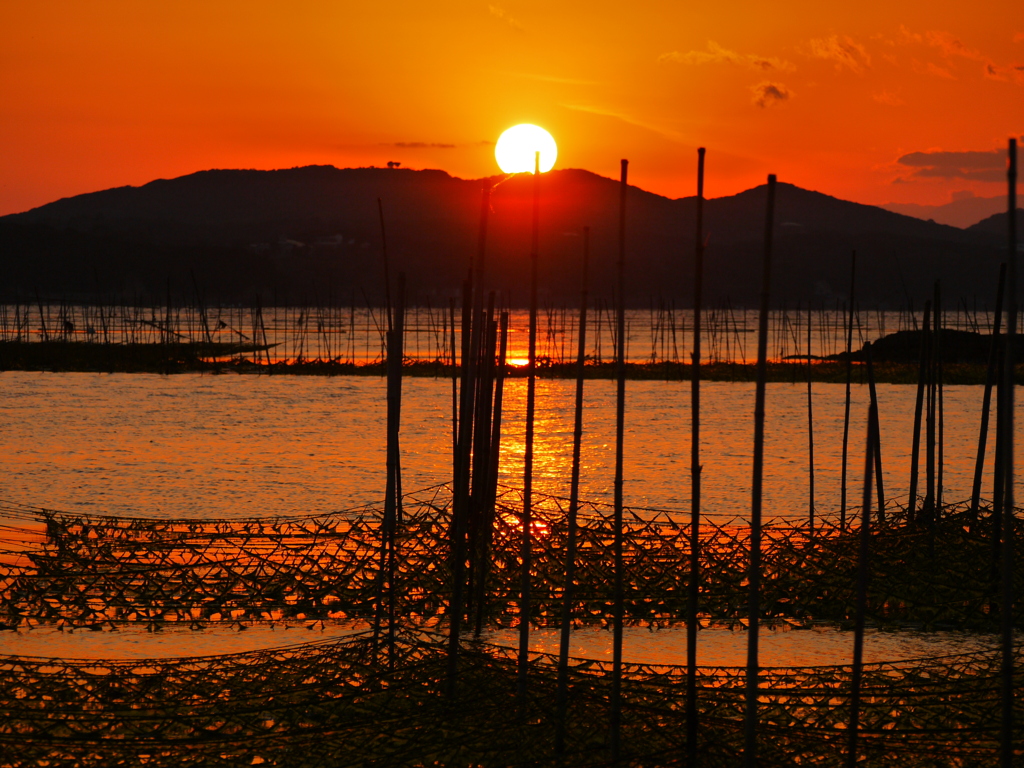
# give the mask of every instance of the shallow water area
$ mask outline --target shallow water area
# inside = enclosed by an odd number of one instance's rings
[[[759,637],[759,661],[761,667],[795,667],[847,665],[852,663],[854,633],[830,627],[806,629],[767,629],[762,627]],[[990,650],[998,647],[999,637],[957,632],[900,631],[869,631],[865,633],[864,662],[869,663],[933,657]],[[626,663],[685,666],[687,646],[685,627],[668,629],[623,628],[623,659]],[[715,627],[699,630],[698,635],[698,667],[745,667],[748,637],[747,631]],[[612,662],[613,636],[610,630],[596,628],[579,628],[570,633],[570,657]],[[532,651],[555,655],[559,653],[560,631],[556,629],[531,630],[530,647]],[[482,640],[507,647],[518,647],[518,634],[515,629],[483,633]]]
[[[252,652],[347,638],[371,628],[364,622],[310,622],[294,624],[264,624],[209,626],[197,631],[186,626],[165,625],[156,632],[141,626],[127,626],[115,631],[40,627],[0,633],[0,655],[80,659],[120,660],[199,657]],[[761,629],[759,641],[761,667],[796,667],[846,665],[852,663],[853,633],[828,626],[808,629]],[[864,663],[896,661],[995,650],[999,641],[997,636],[944,631],[928,633],[910,630],[870,631],[865,633]],[[628,626],[623,633],[623,656],[625,663],[682,666],[686,665],[686,630],[682,627],[653,630]],[[698,665],[704,667],[745,667],[748,632],[720,627],[701,629],[698,634]],[[577,628],[570,633],[570,657],[610,662],[612,658],[612,632],[601,628]],[[531,651],[558,656],[560,635],[559,629],[533,629],[530,634]],[[518,630],[485,631],[480,640],[509,648],[518,648]]]
[[[111,374],[6,372],[0,375],[0,455],[5,500],[72,512],[140,517],[208,519],[327,513],[382,500],[385,482],[385,381],[366,377]],[[628,381],[626,395],[624,496],[627,506],[667,509],[688,517],[690,500],[689,441],[690,391],[688,382]],[[754,385],[716,382],[703,384],[702,445],[704,515],[721,522],[748,516],[750,505]],[[808,445],[805,385],[775,383],[767,388],[764,518],[805,519],[808,511]],[[451,380],[414,378],[404,381],[401,441],[404,489],[408,491],[446,481],[451,475]],[[572,435],[573,381],[538,381],[534,488],[567,497]],[[611,502],[615,439],[615,383],[594,380],[586,385],[580,498]],[[983,387],[946,387],[943,468],[944,499],[958,500],[970,497]],[[815,509],[828,512],[840,507],[844,386],[820,383],[814,387]],[[907,494],[915,387],[879,385],[886,497]],[[506,384],[500,481],[521,487],[526,381],[518,378]],[[856,478],[862,469],[868,387],[854,385],[850,435],[847,506],[856,506]],[[982,496],[990,496],[992,460],[987,461]],[[1018,419],[1018,439],[1024,445],[1024,419]]]
[[[47,657],[69,659],[105,659],[109,660],[175,658],[236,654],[350,637],[366,630],[368,626],[365,622],[337,623],[310,622],[297,624],[266,624],[240,625],[209,626],[199,630],[190,629],[187,625],[164,624],[158,631],[150,631],[144,626],[126,626],[115,631],[79,629],[71,630],[48,626],[0,632],[0,655]]]

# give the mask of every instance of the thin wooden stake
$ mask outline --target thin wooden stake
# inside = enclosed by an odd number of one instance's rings
[[[486,582],[490,567],[490,548],[492,543],[500,454],[502,426],[503,390],[506,368],[508,334],[509,330],[509,311],[501,311],[499,326],[499,343],[490,444],[490,464],[488,472],[489,490],[486,505],[486,516],[478,581],[477,614],[475,634],[478,638],[481,634],[486,603]]]
[[[935,504],[936,515],[941,515],[943,506],[944,433],[943,390],[942,332],[944,325],[944,319],[941,309],[941,281],[937,280],[935,284],[934,351],[934,374],[936,422],[936,469]]]
[[[623,624],[623,485],[624,451],[625,375],[626,335],[625,326],[625,277],[626,213],[628,160],[621,160],[618,260],[617,269],[618,305],[617,310],[617,341],[616,364],[617,377],[616,400],[616,464],[614,486],[614,588],[613,645],[611,733],[612,759],[616,764],[620,758],[621,700]]]
[[[852,352],[853,320],[855,293],[856,251],[852,251],[851,260],[850,283],[847,325],[846,352],[846,369],[844,423],[841,472],[840,530],[845,531],[846,521],[847,477],[851,390],[852,368]]]
[[[574,590],[578,503],[582,437],[588,291],[589,227],[583,227],[583,262],[578,344],[576,366],[577,370],[574,411],[574,423],[569,510],[567,523],[566,566],[559,654],[555,751],[558,756],[564,755],[567,706],[568,702],[568,664]]]
[[[808,468],[809,484],[808,519],[810,536],[814,536],[815,524],[815,477],[814,454],[814,431],[812,381],[812,355],[811,351],[812,333],[812,314],[809,304],[807,315],[807,404],[808,430]]]
[[[931,302],[926,300],[920,337],[921,341],[919,371],[915,405],[911,455],[907,519],[912,523],[916,518],[916,508],[918,497],[919,465],[922,415],[927,378],[928,345],[931,309]]]
[[[1013,616],[1014,598],[1013,585],[1015,517],[1014,458],[1015,340],[1017,327],[1017,242],[1016,219],[1017,149],[1016,139],[1010,139],[1008,149],[1008,229],[1007,312],[1005,356],[1001,394],[1005,406],[1001,414],[1005,420],[1002,432],[1004,470],[1003,475],[1004,486],[1002,520],[1001,583],[1001,713],[1000,733],[1002,768],[1011,768],[1014,762],[1014,671]]]
[[[877,489],[878,518],[879,524],[884,523],[884,505],[885,499],[882,472],[881,445],[880,440],[880,425],[878,421],[878,404],[873,366],[873,345],[869,342],[864,345],[866,360],[866,366],[873,417],[876,421],[868,433],[874,435],[875,443],[873,451]]]
[[[990,419],[992,390],[995,383],[997,366],[997,356],[1000,348],[999,342],[1006,277],[1006,263],[1004,262],[1000,267],[996,300],[996,307],[993,323],[982,408],[981,420],[971,502],[971,530],[977,525],[980,501],[982,478],[984,468]]]
[[[770,287],[776,177],[772,173],[768,178],[762,286],[758,334],[758,352],[755,405],[752,495],[750,534],[750,558],[748,574],[749,594],[746,683],[744,721],[744,765],[748,768],[757,767],[757,732],[759,684],[759,660],[758,653],[760,606],[762,492],[764,453],[764,430]]]
[[[694,270],[694,308],[693,349],[691,359],[691,505],[689,569],[687,616],[687,650],[686,715],[687,753],[689,764],[696,765],[698,752],[699,713],[697,707],[696,678],[697,652],[697,616],[699,608],[700,565],[701,466],[700,461],[700,399],[703,263],[704,248],[703,233],[703,209],[705,148],[698,148],[696,230]]]
[[[540,151],[535,153],[535,165],[533,181],[533,211],[530,261],[531,273],[529,320],[528,374],[524,456],[524,477],[521,550],[521,579],[519,613],[518,687],[519,702],[525,711],[529,654],[530,601],[532,556],[532,484],[533,478],[537,341],[539,228],[540,202]]]
[[[855,615],[855,627],[852,672],[851,679],[851,710],[848,728],[848,739],[846,765],[850,768],[854,768],[857,763],[857,755],[863,667],[863,644],[868,582],[870,575],[870,544],[872,469],[875,463],[873,453],[878,441],[877,429],[878,421],[876,402],[873,397],[869,408],[867,445],[866,450],[857,579],[857,593]]]

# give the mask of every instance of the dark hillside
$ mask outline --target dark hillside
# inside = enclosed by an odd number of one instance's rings
[[[10,299],[40,293],[51,298],[133,296],[163,300],[169,282],[176,297],[192,295],[192,273],[210,300],[339,301],[378,299],[383,285],[377,199],[383,199],[392,269],[406,271],[414,301],[443,301],[456,294],[477,246],[481,187],[493,185],[487,240],[486,282],[523,305],[528,284],[533,179],[527,176],[462,181],[442,171],[316,166],[274,171],[216,170],[68,198],[0,220],[0,291]],[[938,277],[952,292],[983,304],[993,291],[1001,245],[989,220],[964,231],[779,183],[777,190],[775,298],[791,305],[810,300],[831,305],[847,292],[850,251],[858,250],[861,300],[865,305],[905,306],[908,296],[920,307]],[[574,302],[577,294],[584,225],[591,229],[592,284],[595,295],[610,298],[617,256],[619,182],[580,170],[560,170],[542,177],[540,281],[546,301]],[[660,300],[688,303],[691,293],[695,198],[671,200],[631,186],[627,202],[628,299],[637,306]],[[733,196],[705,201],[708,299],[753,307],[759,294],[765,193],[763,186]]]

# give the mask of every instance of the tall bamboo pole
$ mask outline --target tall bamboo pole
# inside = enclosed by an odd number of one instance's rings
[[[1003,479],[1004,484],[1002,522],[1001,581],[1001,764],[1002,768],[1010,768],[1014,761],[1014,696],[1013,619],[1014,596],[1013,591],[1015,501],[1014,476],[1014,423],[1015,343],[1017,319],[1017,242],[1016,219],[1017,149],[1016,139],[1010,139],[1008,149],[1008,243],[1007,276],[1007,313],[1005,355],[1002,386],[1004,408],[1002,414],[1005,420],[1002,439],[1004,468]]]
[[[812,381],[812,354],[811,350],[812,336],[812,315],[809,303],[807,314],[807,404],[808,430],[808,465],[809,487],[808,514],[809,532],[813,537],[815,526],[815,476],[814,453],[814,431]]]
[[[877,429],[878,423],[876,401],[873,396],[869,407],[868,432],[864,476],[859,554],[858,561],[854,643],[851,682],[851,712],[847,733],[848,737],[846,763],[849,768],[856,767],[863,666],[863,645],[867,596],[867,586],[870,575],[870,546],[872,470],[874,463],[873,453],[878,441]]]
[[[694,277],[694,306],[693,349],[691,359],[691,503],[690,550],[687,616],[686,728],[688,761],[692,765],[696,763],[699,720],[696,689],[697,640],[697,617],[699,605],[700,555],[701,474],[700,455],[700,394],[702,307],[704,242],[703,237],[703,219],[705,148],[698,148],[698,159]]]
[[[852,368],[852,352],[853,318],[855,294],[856,254],[855,249],[851,255],[849,297],[847,326],[845,396],[843,442],[842,448],[841,481],[840,529],[845,531],[846,517],[848,446],[850,415]]]
[[[936,512],[936,496],[935,492],[936,468],[936,381],[935,372],[936,342],[941,308],[933,299],[932,312],[932,326],[928,336],[927,395],[926,420],[926,495],[924,510],[929,522],[929,543],[930,551],[934,544]]]
[[[535,153],[535,164],[533,180],[533,206],[530,263],[531,277],[530,290],[527,395],[524,458],[524,477],[521,552],[522,564],[519,613],[518,690],[521,705],[525,705],[529,652],[530,594],[531,585],[530,572],[532,565],[532,492],[534,449],[534,422],[535,418],[538,291],[539,227],[540,203],[540,151]]]
[[[941,281],[936,279],[934,289],[935,293],[934,326],[934,375],[936,423],[936,470],[935,503],[936,515],[941,515],[943,504],[944,427],[943,400],[943,387],[942,334],[944,323],[941,300]]]
[[[566,717],[568,698],[568,663],[574,592],[577,524],[582,435],[588,292],[589,227],[583,227],[583,247],[582,282],[576,367],[577,371],[574,408],[574,422],[569,511],[567,523],[566,566],[561,629],[560,634],[555,748],[558,755],[564,754]]]
[[[927,378],[928,343],[930,322],[931,302],[926,300],[924,310],[920,336],[921,340],[918,381],[916,394],[912,440],[908,505],[908,520],[912,522],[916,519],[916,506],[918,498],[919,464],[922,415]]]
[[[470,276],[464,286],[463,309],[462,370],[455,472],[453,487],[451,552],[452,583],[452,599],[449,609],[448,663],[447,690],[449,697],[455,697],[460,637],[463,614],[463,601],[465,584],[466,536],[469,511],[470,467],[472,451],[474,403],[477,362],[479,352],[481,324],[474,310],[481,292],[474,284],[474,272],[477,279],[482,276],[486,250],[486,234],[489,208],[490,188],[486,185],[482,188],[480,222],[476,270],[470,269]]]
[[[770,287],[776,177],[772,174],[768,176],[762,285],[758,334],[758,353],[755,400],[753,471],[750,534],[750,559],[748,573],[749,592],[746,682],[744,720],[744,765],[748,768],[757,766],[757,710],[759,690],[759,663],[758,652],[760,608],[762,491],[764,452],[764,430]]]
[[[509,326],[509,313],[506,309],[500,313],[499,328],[499,346],[494,389],[494,403],[492,417],[488,478],[488,491],[485,509],[486,513],[478,582],[477,613],[475,631],[477,638],[481,634],[486,603],[486,582],[490,567],[489,554],[492,540],[500,455],[500,448],[502,428],[503,391],[505,375]]]
[[[391,333],[395,350],[395,360],[390,371],[389,392],[393,390],[391,409],[393,413],[390,417],[389,462],[391,466],[390,479],[393,489],[391,493],[393,501],[388,528],[388,654],[389,668],[394,669],[396,661],[395,631],[396,615],[396,587],[395,583],[396,561],[396,539],[398,526],[402,521],[402,496],[400,439],[402,392],[402,367],[404,355],[405,292],[406,282],[405,273],[401,271],[398,276],[397,301],[394,309],[395,317]]]
[[[879,413],[873,365],[873,345],[869,342],[864,345],[870,398],[872,405],[871,413],[875,421],[869,432],[874,436],[875,443],[873,451],[877,490],[878,518],[879,524],[884,523],[884,504],[885,500],[882,470]]]
[[[617,338],[616,367],[617,377],[616,400],[616,461],[614,489],[614,590],[612,696],[611,733],[612,759],[617,762],[620,756],[621,697],[623,623],[623,481],[624,457],[625,370],[626,341],[625,336],[625,281],[626,213],[628,160],[621,160],[618,258],[617,267]]]
[[[981,420],[971,502],[971,528],[977,525],[983,472],[986,452],[990,418],[992,389],[995,383],[999,342],[1006,277],[1006,262],[1000,266],[995,310],[983,398]]]
[[[389,271],[389,264],[384,216],[383,212],[382,199],[378,197],[377,201],[378,205],[379,221],[382,241],[382,255],[384,275],[385,299],[385,308],[387,317],[388,331],[392,331],[393,327],[390,280]]]

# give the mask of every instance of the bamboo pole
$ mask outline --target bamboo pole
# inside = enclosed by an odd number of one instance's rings
[[[565,744],[566,716],[568,701],[568,664],[575,576],[575,565],[582,433],[583,429],[583,410],[588,292],[589,226],[583,228],[583,248],[582,281],[576,366],[577,371],[574,407],[574,422],[569,506],[567,523],[566,564],[560,637],[556,708],[556,727],[555,752],[560,757],[564,754]]]
[[[1005,358],[1001,391],[1004,408],[1001,414],[1005,420],[1002,439],[1004,468],[1003,479],[1005,489],[1003,494],[1001,568],[1001,697],[1000,748],[1002,768],[1010,768],[1014,761],[1014,695],[1013,618],[1014,597],[1013,590],[1015,501],[1014,476],[1014,424],[1015,342],[1017,327],[1017,240],[1016,219],[1017,139],[1010,139],[1008,149],[1008,223],[1007,312]]]
[[[941,307],[933,301],[932,310],[932,324],[930,332],[927,334],[928,344],[926,430],[926,494],[924,510],[928,520],[930,548],[933,547],[936,513],[935,503],[936,457],[936,397],[935,374],[936,341]]]
[[[533,473],[536,382],[538,262],[539,256],[540,168],[540,151],[535,153],[533,188],[532,230],[530,260],[531,272],[529,319],[528,368],[524,461],[524,480],[521,549],[521,578],[519,611],[518,694],[521,707],[525,711],[529,654],[530,594],[530,572],[532,565],[532,487]]]
[[[699,607],[700,551],[701,477],[700,450],[700,408],[701,344],[703,288],[703,258],[704,254],[703,219],[705,148],[698,148],[697,196],[694,271],[693,349],[691,359],[691,505],[689,568],[687,616],[686,732],[688,761],[692,765],[697,763],[699,716],[697,706],[696,679],[697,651],[697,616]]]
[[[874,421],[868,432],[874,437],[875,443],[873,450],[877,491],[878,519],[879,525],[885,522],[884,506],[885,500],[882,471],[879,412],[873,365],[873,344],[869,342],[864,345],[866,361],[866,366],[871,404],[871,415]]]
[[[861,684],[863,672],[863,645],[868,581],[870,577],[870,548],[872,469],[874,462],[873,451],[878,442],[877,428],[878,417],[875,399],[872,397],[869,409],[867,442],[865,464],[857,577],[854,644],[851,683],[851,712],[847,732],[848,737],[846,763],[849,768],[854,768],[857,763],[857,756],[861,694]]]
[[[611,734],[612,760],[617,763],[620,755],[623,620],[623,482],[624,458],[625,371],[626,341],[625,310],[625,273],[626,217],[628,160],[622,159],[620,167],[619,242],[618,240],[616,339],[617,344],[616,363],[617,382],[616,393],[616,460],[614,490],[614,532],[613,647],[611,705]]]
[[[390,282],[389,271],[389,264],[385,223],[383,211],[382,200],[379,196],[377,199],[382,246],[382,256],[384,276],[385,298],[385,308],[387,316],[388,328],[388,332],[393,330]]]
[[[483,524],[487,516],[485,510],[490,488],[489,477],[492,397],[495,372],[495,347],[497,339],[497,323],[494,319],[495,294],[492,290],[489,294],[487,311],[477,317],[483,330],[479,353],[474,437],[473,466],[470,513],[468,523],[470,563],[467,614],[472,614],[473,578],[479,579],[481,566],[480,557]]]
[[[972,531],[977,524],[979,510],[981,489],[990,419],[992,390],[995,383],[999,342],[1006,277],[1006,262],[1000,265],[996,301],[996,308],[993,322],[982,408],[981,420],[971,502],[971,525]]]
[[[488,492],[478,580],[477,611],[475,634],[478,638],[481,634],[486,600],[486,582],[490,564],[489,555],[492,540],[500,455],[504,380],[505,376],[509,325],[509,311],[502,311],[500,316],[499,331],[499,347],[494,390],[494,402],[491,428],[488,479]]]
[[[944,319],[941,309],[941,281],[936,280],[934,288],[935,294],[935,321],[934,368],[936,424],[936,471],[935,504],[936,515],[941,515],[943,505],[944,430],[943,389],[942,333],[944,325]]]
[[[395,317],[391,333],[395,349],[394,362],[390,362],[390,374],[389,389],[392,393],[389,417],[389,444],[390,482],[393,487],[392,494],[393,502],[387,528],[388,544],[388,656],[389,668],[393,670],[396,662],[395,630],[396,614],[396,586],[395,582],[396,560],[396,543],[397,527],[402,523],[402,498],[400,437],[402,394],[402,367],[404,356],[405,286],[405,272],[399,272],[398,279],[397,302],[394,308]]]
[[[918,380],[915,405],[911,455],[909,490],[908,501],[908,521],[913,522],[916,518],[916,506],[918,498],[919,463],[922,415],[927,378],[928,344],[931,308],[931,302],[926,300],[924,309],[921,330],[921,343]]]
[[[755,400],[753,469],[750,535],[750,557],[748,573],[749,593],[746,680],[744,719],[744,765],[748,768],[757,767],[757,712],[759,689],[759,629],[760,607],[762,490],[764,451],[764,430],[770,286],[776,177],[772,174],[768,176],[762,286],[758,334],[758,353]]]
[[[814,431],[812,381],[812,353],[811,349],[812,335],[812,315],[809,303],[807,314],[807,329],[806,333],[807,349],[807,407],[808,429],[808,470],[809,484],[808,519],[810,536],[814,536],[815,522],[815,477],[814,454]]]
[[[458,443],[456,453],[451,529],[452,602],[449,608],[448,670],[447,684],[449,697],[454,697],[458,670],[459,640],[462,626],[466,555],[466,538],[469,510],[470,477],[472,449],[475,386],[480,340],[479,312],[474,311],[479,301],[480,290],[474,284],[482,275],[486,249],[486,236],[489,207],[490,188],[485,185],[481,192],[481,210],[476,269],[470,268],[468,277],[464,284],[463,307],[462,372],[458,424]]]
[[[845,393],[844,420],[841,474],[840,530],[845,532],[846,522],[847,480],[849,427],[850,421],[851,384],[852,376],[852,350],[853,318],[855,294],[856,254],[855,249],[851,255],[849,298],[846,340]]]

